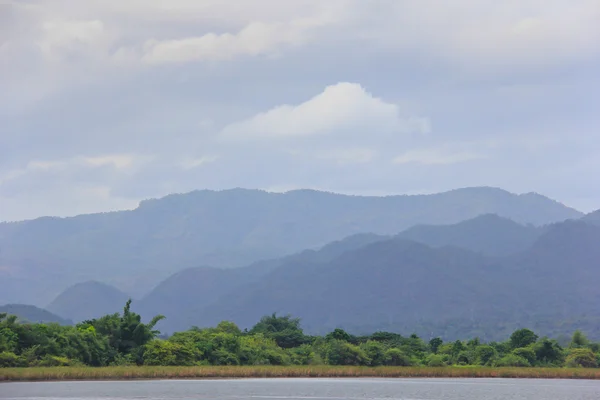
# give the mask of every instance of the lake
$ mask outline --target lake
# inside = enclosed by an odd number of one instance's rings
[[[213,399],[267,399],[271,400],[284,399],[337,400],[392,399],[415,400],[600,400],[600,381],[576,380],[491,379],[315,379],[299,378],[301,379],[187,380],[59,382],[11,383],[0,383],[0,399],[30,400],[84,399],[93,400],[150,399],[162,400]]]

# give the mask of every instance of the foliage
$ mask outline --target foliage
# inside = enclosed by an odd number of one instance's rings
[[[597,356],[593,353],[591,349],[583,348],[576,348],[570,350],[566,358],[566,365],[570,367],[577,367],[594,368],[598,366]]]
[[[538,337],[534,332],[529,329],[523,328],[525,329],[520,329],[512,333],[510,337],[510,344],[513,349],[522,348],[529,346],[537,341]]]
[[[501,367],[527,367],[531,366],[528,360],[522,357],[515,354],[508,354],[503,357],[497,361],[496,366]]]
[[[580,332],[574,332],[567,349],[560,346],[557,341],[545,337],[541,339],[530,329],[520,329],[514,332],[507,341],[486,343],[477,338],[466,341],[444,342],[437,337],[426,342],[414,333],[407,337],[391,332],[379,332],[364,336],[354,336],[339,328],[323,336],[310,337],[303,334],[299,320],[290,316],[279,317],[275,314],[263,317],[250,331],[243,331],[234,323],[225,320],[213,328],[193,328],[161,339],[154,326],[163,316],[157,316],[147,323],[142,322],[139,315],[131,311],[129,300],[120,314],[111,314],[73,326],[63,326],[52,323],[21,323],[14,316],[0,315],[0,368],[20,367],[125,366],[134,365],[159,366],[231,366],[244,365],[260,367],[296,365],[311,366],[327,364],[334,366],[443,367],[455,365],[497,367],[549,367],[596,368],[600,359],[600,344],[591,342]]]

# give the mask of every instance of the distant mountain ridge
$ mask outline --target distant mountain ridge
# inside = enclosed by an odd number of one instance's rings
[[[63,292],[48,305],[46,309],[56,314],[70,319],[76,322],[80,322],[87,319],[97,318],[104,315],[116,313],[121,311],[129,297],[128,295],[113,287],[103,283],[92,281],[88,281],[71,286]]]
[[[529,326],[542,334],[557,335],[583,328],[590,336],[600,338],[600,312],[594,307],[600,300],[597,288],[600,283],[600,227],[581,220],[571,220],[542,227],[524,226],[493,215],[484,215],[457,224],[419,227],[416,231],[412,228],[394,236],[368,234],[356,235],[331,243],[316,251],[308,250],[287,257],[259,262],[238,269],[192,268],[172,275],[133,306],[147,318],[160,313],[168,316],[158,327],[165,332],[184,330],[192,326],[212,326],[223,320],[231,320],[247,328],[262,316],[274,312],[299,316],[308,332],[324,333],[338,326],[356,333],[381,330],[388,330],[405,334],[416,332],[422,335],[437,335],[450,339],[476,335],[489,341],[505,336],[518,327]]]
[[[368,233],[392,235],[412,226],[422,224],[452,224],[484,214],[492,213],[522,223],[540,225],[582,217],[581,213],[545,197],[534,194],[515,195],[500,189],[483,187],[460,189],[438,194],[427,195],[373,197],[344,195],[306,190],[278,193],[241,189],[218,191],[200,191],[144,201],[135,210],[64,218],[46,218],[0,225],[0,278],[9,289],[0,294],[0,302],[22,302],[45,305],[66,288],[77,283],[92,280],[105,282],[137,298],[142,297],[161,281],[179,271],[204,265],[215,267],[239,267],[263,259],[275,258],[307,249],[316,248],[349,235]]]
[[[17,321],[35,323],[57,323],[63,325],[72,325],[73,323],[71,320],[63,318],[44,309],[39,308],[35,306],[22,304],[8,304],[4,305],[0,305],[0,313],[6,313],[9,315],[17,315]]]

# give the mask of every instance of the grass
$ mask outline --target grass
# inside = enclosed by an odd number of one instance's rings
[[[500,368],[478,367],[385,367],[315,366],[215,366],[182,367],[123,366],[98,368],[86,367],[42,367],[20,368],[0,368],[0,381],[41,381],[64,380],[123,380],[146,379],[199,379],[222,378],[284,378],[303,377],[346,378],[369,377],[406,378],[422,377],[437,378],[534,378],[557,379],[600,379],[600,369],[568,368]]]

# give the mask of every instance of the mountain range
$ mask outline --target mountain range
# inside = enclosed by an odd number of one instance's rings
[[[307,331],[321,334],[339,327],[358,333],[382,330],[440,336],[450,339],[477,335],[488,340],[500,339],[519,327],[529,326],[541,333],[557,336],[581,328],[593,337],[600,337],[600,315],[596,307],[600,298],[597,288],[600,283],[600,227],[581,220],[571,220],[538,228],[519,224],[494,215],[484,215],[458,224],[412,228],[393,236],[355,235],[328,245],[316,251],[304,251],[291,256],[255,263],[243,268],[225,269],[202,267],[183,270],[162,282],[146,296],[134,304],[134,308],[148,318],[156,314],[168,316],[159,328],[166,332],[188,329],[192,326],[212,326],[223,320],[231,320],[247,329],[262,316],[274,312],[300,317]],[[107,312],[116,312],[121,307],[115,303]],[[96,297],[95,304],[104,304],[103,297]],[[52,309],[60,315],[68,315],[60,310]],[[69,303],[77,303],[77,297],[72,297]],[[519,246],[514,238],[523,240]]]
[[[244,266],[259,260],[280,257],[306,249],[317,248],[335,240],[355,234],[368,233],[392,235],[419,224],[452,224],[484,214],[494,214],[524,224],[542,225],[583,216],[580,212],[538,194],[516,195],[497,188],[480,187],[460,189],[438,194],[375,197],[343,195],[309,190],[298,190],[285,193],[272,193],[256,190],[236,189],[221,191],[204,190],[143,201],[136,210],[58,218],[46,217],[28,221],[0,224],[0,279],[6,283],[6,289],[0,293],[0,303],[29,303],[43,307],[69,286],[90,280],[107,283],[137,298],[142,297],[161,281],[173,274],[187,268],[205,266],[224,268]]]
[[[425,196],[358,197],[308,191],[279,194],[241,190],[218,192],[204,191],[145,202],[132,211],[0,225],[0,244],[3,251],[2,271],[40,273],[38,277],[12,273],[11,280],[40,289],[44,284],[60,294],[53,299],[46,292],[36,298],[50,311],[75,322],[119,311],[130,294],[136,299],[132,307],[148,319],[157,314],[168,316],[158,327],[167,333],[195,326],[209,326],[228,319],[247,329],[263,315],[275,312],[300,317],[307,332],[322,333],[340,327],[358,334],[381,330],[439,336],[449,339],[477,335],[486,340],[497,339],[521,326],[533,327],[543,334],[559,335],[580,328],[600,338],[600,315],[595,307],[599,299],[600,226],[597,212],[586,215],[536,194],[514,195],[495,188],[473,188]],[[230,264],[212,263],[218,253],[221,260],[230,259]],[[116,263],[103,267],[98,263],[109,259]],[[240,268],[234,260],[249,260]],[[34,261],[45,254],[44,265]],[[128,282],[133,292],[117,282]],[[137,274],[152,276],[137,281]],[[60,280],[60,291],[51,285]],[[71,263],[80,258],[82,267]]]

